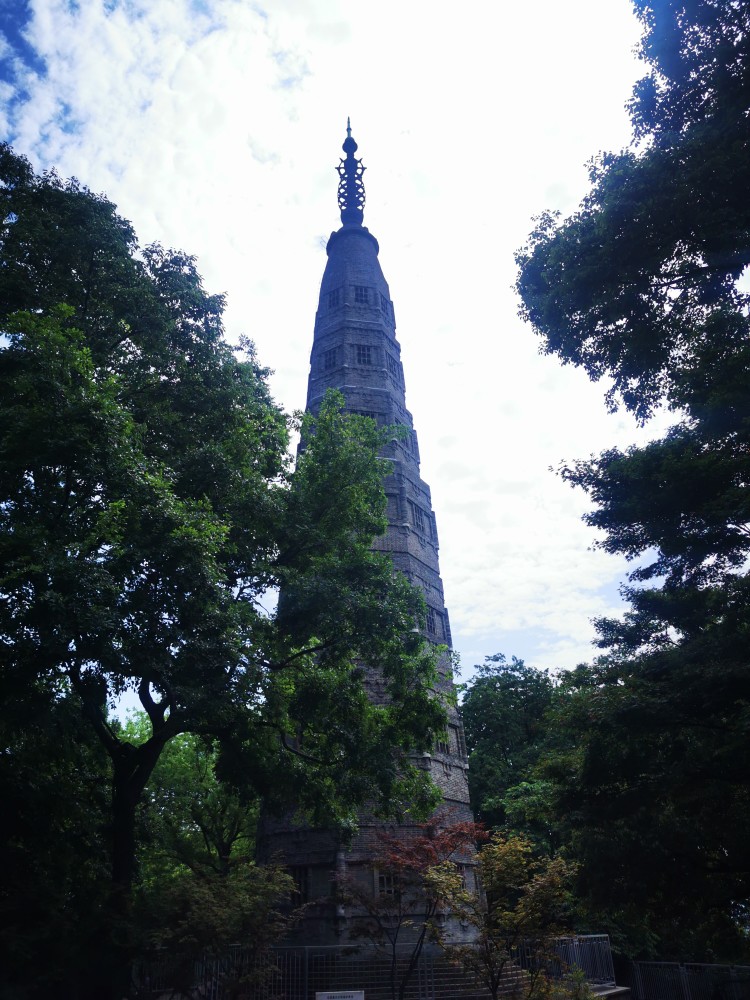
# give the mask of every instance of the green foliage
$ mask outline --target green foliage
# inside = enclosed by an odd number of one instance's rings
[[[660,400],[676,407],[697,406],[744,384],[736,365],[747,365],[747,297],[735,283],[749,262],[747,204],[743,197],[750,163],[745,115],[750,84],[746,54],[750,15],[745,4],[720,0],[660,0],[656,3],[639,0],[634,5],[646,29],[640,49],[651,70],[636,88],[631,111],[641,146],[637,151],[605,155],[591,167],[592,188],[578,212],[559,227],[550,212],[542,216],[527,248],[519,253],[522,312],[542,337],[544,349],[566,362],[583,365],[592,378],[608,375],[614,382],[610,395],[644,418]]]
[[[582,918],[591,928],[607,926],[619,951],[677,960],[738,961],[747,954],[743,901],[750,890],[746,868],[746,825],[750,803],[747,785],[748,684],[745,663],[701,657],[695,662],[682,649],[623,663],[605,658],[591,668],[581,667],[562,684],[550,724],[570,749],[549,755],[541,766],[552,787],[552,807],[560,819],[560,838],[582,866],[577,888],[583,902]]]
[[[291,895],[294,882],[285,870],[274,866],[258,867],[248,860],[233,866],[229,872],[198,875],[194,872],[182,872],[159,898],[158,924],[151,940],[155,964],[160,953],[166,957],[166,969],[172,989],[182,994],[192,995],[196,965],[201,960],[216,959],[217,983],[226,997],[243,996],[248,988],[262,986],[272,973],[271,964],[264,961],[272,945],[280,939],[293,916],[283,911],[283,904]],[[241,945],[232,962],[232,946]]]
[[[143,975],[160,969],[172,988],[192,996],[197,963],[214,960],[226,995],[262,983],[272,970],[266,959],[269,947],[278,941],[294,915],[286,905],[294,885],[287,871],[274,865],[256,867],[253,861],[259,801],[243,801],[236,791],[215,776],[219,750],[216,739],[187,733],[174,737],[166,746],[152,772],[138,808],[138,875],[135,910]],[[151,726],[145,713],[135,713],[126,722],[122,736],[136,744],[148,738]]]
[[[435,791],[409,761],[409,752],[429,749],[446,720],[434,692],[435,660],[413,629],[424,612],[422,600],[369,545],[383,523],[381,440],[370,421],[342,414],[342,400],[332,395],[303,427],[306,447],[293,473],[287,456],[288,420],[274,404],[249,344],[239,358],[222,339],[222,297],[205,293],[193,257],[156,246],[139,249],[131,228],[108,201],[50,173],[37,177],[26,162],[3,145],[0,149],[0,380],[6,388],[0,400],[0,651],[6,680],[15,690],[54,693],[67,684],[108,756],[113,780],[110,820],[114,923],[127,920],[130,888],[136,873],[136,806],[166,745],[183,732],[216,739],[222,748],[218,774],[241,785],[246,800],[263,793],[280,803],[292,794],[319,819],[347,825],[365,800],[386,812],[430,803]],[[134,741],[107,714],[125,691],[136,693],[149,723]],[[381,672],[391,703],[377,707],[367,699],[361,662]],[[127,986],[109,979],[91,995],[120,997]],[[269,591],[285,594],[276,613],[264,610]]]
[[[570,885],[575,874],[575,866],[558,857],[538,859],[534,854],[531,842],[522,836],[497,833],[480,850],[477,857],[479,878],[483,892],[467,890],[457,881],[438,871],[433,874],[441,888],[444,899],[456,917],[474,929],[476,939],[470,943],[455,943],[447,933],[440,934],[441,942],[449,957],[462,966],[477,985],[487,989],[494,1000],[501,994],[533,1000],[545,1000],[552,995],[553,986],[545,971],[545,960],[551,957],[551,939],[563,932],[570,901]]]
[[[186,733],[175,737],[166,745],[149,779],[138,809],[138,878],[140,895],[150,898],[164,892],[177,879],[188,872],[204,877],[226,874],[238,863],[245,863],[253,858],[259,811],[258,800],[244,801],[232,787],[220,781],[215,773],[220,751],[218,741],[210,737]],[[134,744],[147,739],[150,731],[149,719],[142,712],[129,716],[122,735]]]
[[[565,974],[561,981],[556,981],[551,984],[551,996],[557,1000],[592,1000],[597,995],[587,980],[585,971],[577,967],[573,967],[570,971]]]
[[[367,802],[376,812],[419,817],[436,804],[435,790],[424,773],[409,764],[408,752],[429,750],[445,724],[444,707],[435,695],[436,651],[426,646],[413,625],[424,618],[423,597],[394,571],[389,558],[371,550],[372,532],[383,525],[384,499],[381,480],[387,466],[376,457],[384,439],[369,419],[341,414],[342,397],[331,393],[315,418],[307,414],[302,425],[305,444],[287,493],[283,542],[273,566],[282,592],[274,630],[255,692],[248,701],[249,711],[235,720],[231,740],[224,742],[220,773],[245,788],[249,778],[269,808],[282,808],[292,800],[314,823],[349,828],[356,822],[356,807]],[[365,665],[377,670],[390,701],[375,705],[367,693]]]
[[[744,833],[750,820],[748,734],[750,714],[750,610],[747,569],[750,541],[747,489],[750,446],[750,298],[744,278],[750,259],[750,210],[744,194],[750,180],[748,4],[722,0],[634,0],[645,31],[640,50],[650,71],[636,87],[630,108],[638,144],[633,150],[603,156],[591,166],[591,190],[576,214],[564,221],[546,212],[518,257],[522,311],[541,337],[543,349],[609,383],[609,405],[623,405],[644,421],[661,405],[674,415],[674,426],[661,440],[562,466],[562,477],[586,490],[595,505],[585,520],[602,532],[599,546],[637,562],[624,593],[631,605],[622,620],[597,621],[601,647],[609,652],[596,666],[580,670],[561,693],[555,725],[578,745],[549,759],[546,769],[571,850],[582,862],[581,888],[594,914],[607,919],[626,951],[656,951],[663,958],[739,960],[747,950],[748,856]]]
[[[552,700],[553,684],[547,672],[530,668],[514,656],[509,663],[503,654],[495,654],[476,667],[476,674],[465,688],[462,710],[470,762],[469,783],[472,805],[478,818],[493,828],[509,824],[516,830],[525,829],[552,849],[550,826],[542,819],[541,804],[545,790],[539,782],[530,783],[532,769],[549,735],[543,720]],[[537,803],[532,807],[532,795]]]
[[[650,137],[660,146],[678,143],[686,129],[708,120],[744,115],[750,103],[750,84],[747,73],[748,41],[748,12],[744,3],[735,0],[634,0],[635,10],[645,29],[639,53],[651,70],[636,86],[630,110],[637,137]]]
[[[554,806],[553,788],[550,781],[543,778],[537,777],[539,764],[550,751],[549,747],[553,740],[553,734],[547,729],[545,746],[540,751],[539,758],[530,765],[529,780],[523,780],[510,787],[503,798],[502,803],[505,814],[505,829],[524,834],[532,840],[536,847],[552,857],[559,848],[561,843],[559,832],[560,821]]]

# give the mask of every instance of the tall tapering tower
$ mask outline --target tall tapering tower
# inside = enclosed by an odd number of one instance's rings
[[[342,227],[331,235],[327,245],[328,260],[322,280],[315,322],[306,408],[315,413],[329,387],[342,392],[348,410],[373,418],[379,425],[403,425],[407,432],[388,446],[384,455],[391,460],[393,470],[386,481],[388,527],[386,534],[375,541],[376,548],[389,554],[396,568],[423,592],[427,607],[426,639],[451,647],[451,635],[439,569],[437,528],[428,485],[421,479],[417,435],[405,403],[405,383],[391,295],[378,260],[379,244],[362,222],[365,198],[362,161],[354,156],[358,148],[348,123],[343,149],[347,157],[340,161],[338,195]],[[356,872],[359,881],[371,880],[373,894],[381,890],[372,858],[377,847],[377,829],[365,816],[352,846],[341,848],[330,833],[275,823],[265,828],[261,845],[281,855],[293,872],[302,900],[330,899],[331,879],[343,869]],[[418,763],[429,770],[444,799],[443,813],[446,823],[470,820],[466,751],[459,711],[450,706],[448,738]],[[339,943],[347,934],[347,915],[333,903],[313,905],[299,935],[300,943]],[[448,654],[440,661],[440,682],[447,695],[453,688]],[[370,694],[377,699],[377,679],[371,677]]]

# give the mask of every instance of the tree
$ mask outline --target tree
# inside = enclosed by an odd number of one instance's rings
[[[230,997],[252,985],[260,985],[273,975],[275,964],[269,960],[270,950],[296,915],[285,905],[294,887],[290,874],[278,865],[256,866],[253,860],[259,804],[256,798],[246,802],[228,783],[219,780],[215,771],[219,758],[218,740],[186,732],[173,738],[166,746],[151,774],[137,812],[137,886],[135,904],[141,984],[156,972],[161,982],[185,996],[204,985],[200,976],[212,978]],[[135,745],[149,738],[151,726],[145,713],[133,713],[124,726],[123,736]]]
[[[519,818],[519,803],[531,790],[532,770],[547,734],[543,719],[551,704],[553,685],[548,673],[528,667],[514,656],[509,664],[502,653],[485,658],[485,663],[476,667],[476,674],[465,687],[462,710],[470,762],[469,783],[472,805],[479,819],[492,827],[504,825],[508,818],[508,805],[511,800],[515,808],[515,816]],[[543,840],[548,832],[538,828],[537,833]]]
[[[410,834],[378,833],[379,847],[376,857],[378,888],[374,893],[372,883],[364,883],[351,874],[337,880],[342,900],[353,908],[352,937],[366,939],[389,957],[392,1000],[403,1000],[426,941],[436,936],[440,918],[445,916],[446,884],[453,875],[463,883],[461,867],[472,863],[476,843],[485,837],[483,829],[472,822],[445,823],[447,816],[416,827]],[[399,962],[402,952],[405,960]]]
[[[106,755],[86,723],[74,698],[52,695],[41,689],[14,690],[0,671],[0,698],[3,708],[0,720],[0,799],[2,803],[0,827],[4,861],[0,889],[0,922],[4,928],[0,940],[0,996],[7,1000],[69,995],[81,981],[81,967],[92,958],[88,949],[97,932],[97,914],[106,902],[106,887],[110,858],[104,833],[108,817],[107,785],[109,776]]]
[[[573,837],[590,899],[603,906],[601,879],[609,880],[609,899],[633,949],[633,914],[640,909],[651,943],[677,958],[738,957],[743,953],[750,888],[750,859],[744,834],[750,815],[747,727],[750,716],[750,582],[746,570],[750,544],[748,492],[750,441],[750,301],[743,278],[750,260],[750,213],[744,193],[750,180],[750,138],[746,119],[750,98],[750,10],[745,3],[714,0],[637,0],[635,8],[645,28],[640,50],[649,67],[630,104],[637,146],[620,154],[606,154],[591,166],[591,189],[578,212],[565,222],[546,212],[518,258],[522,314],[540,334],[544,350],[609,381],[609,406],[623,405],[644,421],[661,405],[673,414],[674,426],[658,441],[562,466],[563,478],[587,491],[595,506],[585,519],[603,532],[602,548],[638,561],[623,592],[631,606],[622,619],[597,621],[600,647],[609,651],[592,669],[580,673],[564,704],[565,724],[578,727],[582,745],[559,766],[550,766],[560,786],[559,808],[573,810],[577,830]],[[653,877],[639,908],[635,881],[646,871]],[[701,914],[700,931],[693,935],[695,913]]]
[[[159,899],[157,911],[150,914],[151,919],[159,917],[150,935],[153,950],[144,964],[144,979],[150,969],[159,968],[169,987],[178,995],[203,995],[199,989],[207,984],[199,979],[208,979],[213,989],[221,988],[222,996],[233,997],[246,996],[249,986],[258,987],[268,983],[277,971],[271,951],[295,916],[283,905],[290,897],[294,882],[286,869],[274,865],[258,866],[245,858],[236,862],[225,872],[180,872]]]
[[[453,872],[443,867],[433,869],[430,875],[433,893],[439,893],[456,916],[475,930],[475,939],[468,943],[456,943],[445,937],[441,942],[448,956],[461,965],[478,985],[488,990],[494,1000],[501,994],[536,1000],[549,997],[551,988],[547,967],[553,959],[552,938],[563,931],[570,899],[569,889],[576,867],[561,858],[535,859],[531,842],[522,836],[496,833],[478,852],[477,861],[482,892],[467,890]]]
[[[708,406],[716,419],[719,399],[727,391],[726,402],[742,403],[742,375],[732,374],[733,362],[745,361],[746,297],[735,284],[750,260],[747,237],[747,206],[741,194],[748,178],[746,112],[750,82],[747,58],[749,14],[745,4],[731,0],[636,0],[634,6],[645,27],[640,52],[651,72],[637,85],[630,107],[639,147],[619,154],[606,154],[591,164],[591,189],[578,212],[559,227],[552,213],[542,215],[527,247],[518,253],[522,315],[536,327],[546,352],[557,354],[564,362],[582,365],[594,379],[606,375],[613,381],[608,397],[613,404],[618,400],[644,419],[659,402],[697,412]],[[731,427],[742,414],[730,407],[725,416]]]
[[[424,615],[422,599],[369,545],[385,524],[381,436],[370,420],[342,414],[342,400],[333,397],[301,427],[307,445],[292,473],[287,456],[288,421],[273,403],[249,344],[239,359],[222,339],[222,297],[206,294],[191,257],[155,246],[139,249],[132,231],[107,200],[51,173],[38,176],[5,145],[0,150],[0,324],[0,379],[7,388],[0,400],[0,644],[5,679],[20,691],[71,692],[108,756],[111,778],[112,892],[97,951],[108,951],[127,917],[135,867],[135,820],[138,801],[165,746],[182,732],[216,737],[223,747],[227,773],[238,760],[258,794],[279,786],[333,822],[350,820],[357,802],[396,803],[403,792],[429,798],[429,786],[408,763],[409,752],[428,749],[445,716],[431,690],[435,661],[413,628]],[[136,744],[124,738],[107,709],[126,691],[136,692],[149,721],[150,735]],[[91,984],[91,996],[122,995],[129,948],[121,930],[108,982]],[[387,706],[372,706],[364,689],[361,660],[381,669],[391,700]],[[264,611],[263,595],[282,587],[285,597],[276,613]]]
[[[258,798],[244,799],[230,784],[219,779],[216,772],[220,755],[219,742],[214,738],[185,732],[173,738],[166,746],[152,772],[138,807],[137,866],[140,892],[148,897],[157,895],[179,875],[191,872],[201,875],[227,874],[234,864],[251,860],[255,853],[255,839],[260,807]],[[150,737],[150,723],[144,713],[133,713],[124,726],[123,737],[136,744]]]
[[[730,670],[679,652],[670,660],[655,656],[637,662],[603,659],[591,667],[580,667],[563,681],[550,723],[560,735],[560,748],[539,764],[550,785],[560,841],[581,866],[576,891],[582,902],[578,920],[592,929],[606,927],[618,952],[677,960],[740,961],[747,955],[745,900],[748,894],[745,834],[749,800],[744,790],[745,736],[733,730],[735,680]]]

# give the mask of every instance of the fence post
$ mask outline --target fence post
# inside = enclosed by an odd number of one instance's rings
[[[688,972],[684,965],[680,964],[679,967],[679,976],[683,994],[684,1000],[692,1000]]]

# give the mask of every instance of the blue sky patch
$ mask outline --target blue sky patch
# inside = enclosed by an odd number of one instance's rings
[[[13,88],[13,93],[9,103],[11,108],[29,97],[23,81],[26,71],[41,77],[46,75],[47,67],[45,62],[24,36],[24,32],[31,19],[30,4],[25,0],[0,0],[0,35],[2,39],[0,46],[0,80]]]

